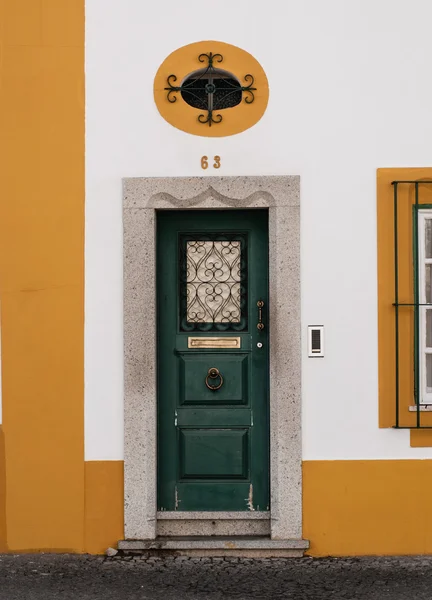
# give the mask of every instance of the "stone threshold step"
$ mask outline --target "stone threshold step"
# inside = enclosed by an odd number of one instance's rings
[[[184,537],[160,537],[150,540],[121,540],[118,544],[118,549],[123,551],[158,550],[170,550],[174,551],[193,550],[224,550],[228,551],[239,550],[273,550],[296,551],[302,553],[309,548],[309,541],[301,539],[290,539],[284,540],[274,539],[264,536],[231,536],[227,537],[217,536],[208,537],[202,536]]]

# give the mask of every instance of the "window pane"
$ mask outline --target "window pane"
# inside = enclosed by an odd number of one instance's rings
[[[432,219],[426,219],[425,222],[425,257],[428,258],[432,258]]]
[[[180,265],[179,274],[180,291],[179,314],[181,331],[239,331],[247,329],[248,297],[248,283],[247,279],[248,265],[248,235],[215,232],[213,238],[213,234],[184,234],[179,237],[179,251]]]
[[[241,323],[241,247],[239,241],[187,241],[187,323]]]
[[[426,389],[427,393],[432,393],[432,354],[426,354]]]
[[[425,264],[425,299],[426,303],[431,303],[432,301],[432,291],[431,286],[432,276],[432,266],[431,264],[427,264],[426,266]]]
[[[428,348],[432,348],[432,310],[426,310],[426,347]]]

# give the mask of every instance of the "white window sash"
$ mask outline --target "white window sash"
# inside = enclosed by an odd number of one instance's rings
[[[432,310],[432,304],[430,308],[423,306],[419,306],[419,338],[418,342],[419,346],[419,365],[420,393],[419,404],[432,404],[432,388],[428,393],[427,386],[426,358],[427,354],[432,354],[432,347],[427,349],[426,342],[427,337],[426,322],[426,314],[428,310]],[[432,259],[426,259],[425,253],[426,223],[428,220],[432,220],[432,209],[420,209],[418,213],[418,300],[420,304],[426,304],[426,264],[432,264]]]

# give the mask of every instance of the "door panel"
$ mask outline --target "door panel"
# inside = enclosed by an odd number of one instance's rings
[[[237,478],[246,479],[248,475],[248,453],[249,445],[247,429],[194,429],[180,429],[180,477],[185,478]]]
[[[158,413],[158,510],[209,511],[269,510],[268,427],[268,230],[267,210],[233,211],[164,211],[157,214]],[[258,326],[260,316],[264,327]]]
[[[248,355],[230,353],[218,354],[205,352],[195,353],[180,356],[180,405],[200,404],[209,405],[218,404],[229,405],[248,404]],[[210,370],[216,362],[224,380],[217,394],[211,389],[203,385]],[[215,385],[219,385],[220,381],[215,377]],[[210,379],[208,384],[213,385]]]

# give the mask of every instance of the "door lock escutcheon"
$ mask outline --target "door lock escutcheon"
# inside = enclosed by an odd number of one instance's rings
[[[263,322],[262,321],[262,310],[264,306],[264,301],[260,300],[257,302],[258,312],[258,320],[257,329],[261,332],[264,328],[265,327]]]

